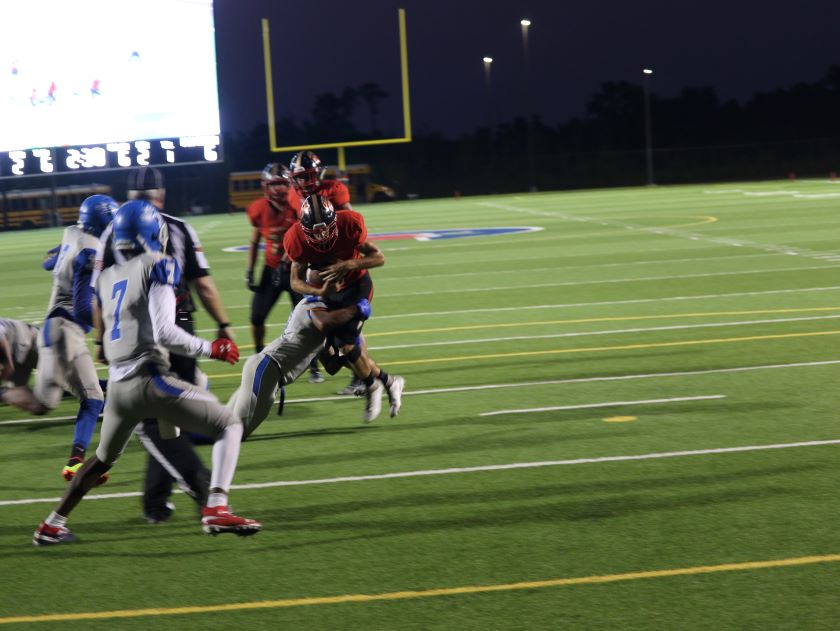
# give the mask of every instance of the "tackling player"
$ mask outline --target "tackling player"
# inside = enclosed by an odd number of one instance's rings
[[[298,303],[290,316],[283,334],[265,347],[261,352],[251,356],[245,363],[240,386],[231,397],[227,405],[243,422],[246,437],[252,433],[266,417],[274,401],[278,385],[281,389],[281,406],[284,394],[283,387],[293,382],[300,376],[315,357],[332,349],[325,349],[326,333],[357,319],[366,320],[370,315],[370,304],[364,297],[357,304],[327,312],[325,305],[319,298],[311,297]],[[325,364],[329,371],[330,360],[325,357]]]
[[[124,261],[105,269],[96,281],[96,294],[102,319],[97,324],[104,341],[104,352],[109,362],[108,398],[97,453],[80,468],[55,510],[38,527],[33,536],[34,546],[67,543],[76,539],[66,526],[67,517],[100,477],[110,469],[123,451],[135,428],[144,416],[152,415],[173,428],[178,427],[215,437],[209,499],[202,511],[202,527],[206,534],[232,533],[242,536],[254,534],[262,528],[259,522],[234,515],[229,511],[227,496],[236,467],[243,431],[243,424],[210,393],[169,375],[169,351],[192,357],[204,356],[234,364],[240,358],[235,342],[221,337],[212,342],[191,335],[175,325],[176,302],[175,291],[181,273],[177,261],[164,253],[168,236],[165,222],[152,204],[138,200],[125,203],[117,212],[114,228],[115,247],[121,252]]]
[[[367,239],[367,231],[363,217],[352,210],[334,210],[329,200],[314,195],[304,199],[301,220],[288,231],[284,239],[285,250],[292,261],[291,285],[294,290],[321,297],[327,309],[332,310],[357,304],[362,299],[372,300],[373,286],[368,269],[384,265],[385,259],[381,251]],[[332,333],[336,346],[341,350],[344,361],[365,384],[367,403],[363,419],[369,423],[380,413],[383,385],[389,396],[391,417],[399,412],[405,380],[401,377],[388,375],[371,360],[362,346],[360,335],[363,324],[362,318],[355,318]],[[320,272],[322,287],[314,287],[306,284],[307,265]]]
[[[53,287],[45,321],[38,339],[38,360],[34,396],[48,410],[54,409],[62,399],[65,390],[69,390],[80,402],[76,419],[70,458],[61,473],[66,480],[71,480],[83,462],[87,447],[93,435],[98,417],[104,406],[104,395],[84,336],[91,328],[91,297],[90,280],[100,235],[109,224],[118,205],[112,198],[104,195],[94,195],[84,200],[80,207],[78,224],[65,229],[53,270]]]

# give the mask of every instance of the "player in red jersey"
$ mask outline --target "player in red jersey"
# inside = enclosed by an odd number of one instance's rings
[[[290,172],[295,191],[303,198],[316,194],[329,200],[335,210],[352,210],[349,190],[346,185],[336,180],[327,180],[323,178],[325,168],[317,155],[309,150],[294,155],[290,163]],[[350,382],[344,389],[340,390],[337,394],[355,395],[362,396],[366,390],[364,383],[355,374]],[[366,348],[363,335],[361,341],[362,348]]]
[[[284,240],[285,251],[292,262],[291,282],[292,290],[320,297],[329,311],[357,304],[360,299],[373,300],[373,283],[367,270],[384,265],[385,259],[378,247],[367,239],[367,230],[362,215],[352,210],[334,210],[329,200],[316,194],[305,199],[302,205],[301,220],[287,231]],[[405,382],[402,377],[388,374],[376,365],[361,345],[362,318],[356,318],[332,333],[334,345],[341,353],[341,358],[364,383],[367,400],[364,416],[365,422],[370,422],[379,414],[383,389],[389,394],[391,418],[397,415],[401,406],[401,397]],[[307,267],[320,272],[321,287],[306,283]]]
[[[293,307],[300,301],[301,295],[293,291],[289,283],[290,265],[283,249],[283,237],[291,226],[297,223],[300,212],[300,199],[292,187],[288,169],[280,163],[270,163],[264,169],[260,178],[264,196],[248,205],[247,214],[253,229],[249,248],[246,275],[247,286],[254,292],[251,308],[251,323],[255,349],[258,354],[264,347],[266,330],[265,321],[283,291],[288,291]],[[265,241],[265,260],[259,283],[254,283],[254,269],[258,256],[258,247],[261,239]],[[318,383],[324,381],[316,361],[310,367],[310,383]]]

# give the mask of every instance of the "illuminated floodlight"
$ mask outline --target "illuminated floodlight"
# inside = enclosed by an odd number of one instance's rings
[[[493,58],[486,56],[484,58],[483,56],[483,61],[485,64],[489,64],[493,62]]]
[[[526,27],[531,25],[531,21],[528,19],[522,19],[520,22],[521,25]]]
[[[653,70],[648,68],[644,68],[643,71],[644,74],[649,75],[653,74]]]
[[[339,167],[343,166],[343,150],[346,147],[379,145],[412,142],[412,135],[410,113],[406,29],[405,10],[401,8],[398,11],[400,47],[400,58],[404,132],[402,137],[370,140],[337,142],[308,145],[277,146],[277,134],[273,92],[269,30],[269,19],[261,19],[264,58],[267,116],[269,129],[270,151],[276,153],[280,152],[332,148],[337,148],[339,153]]]

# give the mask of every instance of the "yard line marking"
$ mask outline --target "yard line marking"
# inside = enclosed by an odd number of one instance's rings
[[[703,396],[681,397],[628,401],[618,401],[575,405],[557,406],[523,409],[511,409],[480,413],[479,416],[484,417],[501,415],[518,414],[552,411],[564,411],[571,410],[642,405],[705,400],[712,400],[726,398],[726,395],[701,395]]]
[[[377,298],[382,299],[399,298],[409,296],[436,295],[450,293],[468,293],[502,291],[556,287],[571,287],[593,285],[676,280],[753,274],[806,271],[815,270],[831,270],[837,267],[833,265],[819,265],[791,268],[781,268],[754,270],[743,270],[690,274],[611,279],[575,281],[564,281],[529,284],[519,284],[512,286],[472,287],[467,288],[463,287],[446,290],[439,289],[423,291],[396,293],[389,292]]]
[[[411,344],[400,344],[381,346],[370,346],[369,350],[392,350],[397,349],[472,344],[524,340],[550,339],[580,337],[603,335],[615,335],[631,333],[652,332],[751,325],[834,319],[840,318],[840,314],[836,315],[789,318],[713,323],[706,323],[621,329],[560,333],[552,334],[502,337],[415,343]]]
[[[593,347],[556,349],[475,355],[429,358],[413,360],[397,360],[385,362],[378,362],[380,366],[430,364],[448,362],[536,356],[592,352],[616,351],[699,345],[733,343],[764,340],[836,335],[840,334],[840,330],[795,333],[700,340],[688,340],[642,344],[633,344],[617,346]],[[214,375],[219,378],[225,375]]]
[[[429,395],[499,389],[599,382],[705,375],[710,374],[746,372],[758,370],[766,370],[805,367],[820,367],[840,364],[840,359],[818,361],[746,366],[738,367],[687,371],[652,373],[559,379],[511,383],[477,385],[404,391],[403,396]],[[75,420],[75,416],[48,417],[37,417],[0,421],[0,426],[5,425],[37,423],[58,421]],[[356,401],[357,397],[349,397],[345,395],[326,396],[295,399],[286,399],[285,404],[295,404],[328,401]]]
[[[728,311],[664,314],[635,316],[618,316],[540,321],[519,321],[511,323],[503,323],[415,329],[381,332],[365,333],[366,338],[411,334],[447,332],[465,330],[492,329],[515,327],[520,328],[524,326],[589,323],[602,322],[617,322],[624,321],[698,317],[733,315],[746,315],[832,311],[840,311],[840,307],[815,307],[807,308],[764,309],[754,310]]]
[[[784,449],[840,445],[840,439],[830,439],[784,443],[663,452],[656,452],[644,454],[594,457],[563,460],[538,461],[423,470],[305,480],[294,480],[232,485],[231,490],[247,490],[342,483],[430,476],[552,467],[648,460]],[[141,496],[143,492],[125,492],[106,494],[87,494],[83,500],[97,500],[131,498]],[[18,500],[1,500],[0,506],[37,504],[59,502],[60,497],[50,498],[30,498]]]
[[[161,608],[132,609],[88,612],[13,616],[0,618],[0,624],[43,622],[55,622],[180,615],[285,608],[307,606],[403,600],[449,596],[454,596],[596,584],[731,572],[803,566],[840,561],[840,554],[824,554],[757,561],[750,561],[654,570],[643,570],[621,573],[549,579],[485,585],[471,585],[443,588],[436,588],[367,594],[348,594],[329,596],[292,598],[211,605],[202,605]]]
[[[735,247],[747,247],[763,251],[813,258],[823,255],[840,255],[838,251],[817,251],[806,248],[799,248],[782,244],[768,244],[728,237],[713,237],[704,234],[664,227],[648,226],[626,222],[614,219],[608,219],[578,215],[562,212],[546,212],[489,202],[478,202],[477,206],[483,206],[527,214],[532,214],[550,217],[565,221],[581,223],[593,223],[607,226],[623,228],[627,230],[706,242]],[[782,192],[784,196],[789,192]]]
[[[480,308],[428,312],[414,312],[380,315],[375,316],[376,320],[415,317],[459,315],[460,314],[489,313],[544,309],[555,309],[649,303],[676,301],[703,300],[723,298],[811,292],[834,291],[840,289],[839,285],[834,286],[756,291],[698,295],[694,296],[669,296],[665,297],[591,302],[546,304]],[[216,328],[198,329],[198,332],[216,332]],[[232,307],[227,309],[250,308],[250,304]],[[237,329],[249,328],[250,324],[231,327]]]

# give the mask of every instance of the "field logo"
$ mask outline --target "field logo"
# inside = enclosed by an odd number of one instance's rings
[[[369,234],[368,238],[372,241],[402,240],[413,239],[419,241],[427,241],[486,236],[496,236],[510,234],[522,234],[544,230],[542,227],[526,226],[500,227],[427,230],[419,230],[407,232],[393,232]],[[225,252],[240,252],[247,251],[249,246],[243,245],[224,248]],[[258,248],[264,249],[262,242]]]

